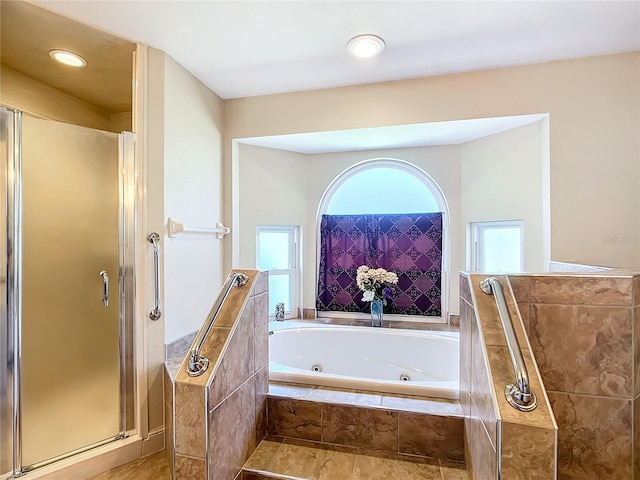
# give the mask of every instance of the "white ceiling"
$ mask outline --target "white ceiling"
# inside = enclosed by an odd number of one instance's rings
[[[299,0],[295,1],[147,0],[86,0],[82,1],[36,0],[36,4],[124,37],[165,51],[225,99],[276,93],[369,83],[556,60],[640,50],[640,1],[435,1],[423,0],[363,1]],[[354,36],[365,32],[383,37],[388,47],[379,58],[357,61],[347,56],[344,44]]]
[[[404,125],[310,133],[246,138],[239,140],[246,144],[307,154],[414,147],[426,146],[460,144],[539,121],[547,115],[541,114],[515,116]]]

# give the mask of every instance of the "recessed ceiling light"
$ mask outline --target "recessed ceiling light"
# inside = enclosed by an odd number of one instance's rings
[[[49,51],[49,56],[53,59],[59,62],[69,66],[78,67],[83,67],[87,65],[87,61],[83,58],[78,55],[68,51],[55,49]]]
[[[360,35],[353,38],[347,43],[347,50],[352,55],[359,58],[369,58],[377,55],[383,51],[385,47],[384,41],[380,37],[373,35],[368,34],[364,35]]]

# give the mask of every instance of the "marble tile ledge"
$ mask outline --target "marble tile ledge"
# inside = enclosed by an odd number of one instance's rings
[[[335,318],[325,317],[318,317],[314,319],[293,319],[282,321],[277,321],[273,320],[269,321],[269,330],[272,331],[291,328],[321,326],[351,326],[372,328],[368,319]],[[384,319],[382,328],[427,331],[459,332],[459,326],[447,323],[432,323],[412,321],[392,320]]]
[[[268,395],[272,398],[290,398],[321,403],[329,403],[359,407],[376,408],[387,410],[455,417],[463,417],[463,413],[458,400],[454,400],[381,393],[308,385],[277,382],[270,382]]]
[[[175,382],[176,376],[180,370],[181,366],[185,359],[185,355],[178,355],[171,358],[167,359],[164,363],[165,368],[168,375],[171,380]]]

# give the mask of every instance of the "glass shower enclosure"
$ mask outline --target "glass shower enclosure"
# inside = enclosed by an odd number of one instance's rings
[[[133,133],[117,134],[33,117],[0,106],[0,189],[0,207],[6,214],[0,234],[0,286],[2,323],[0,327],[0,393],[2,404],[0,415],[0,477],[18,475],[69,456],[124,437],[133,425],[132,317],[133,309]]]

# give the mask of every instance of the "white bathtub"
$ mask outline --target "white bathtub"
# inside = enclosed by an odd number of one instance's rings
[[[457,399],[459,394],[459,336],[457,332],[437,332],[342,326],[310,326],[275,330],[270,337],[270,366],[269,379],[276,381],[310,384],[389,393],[397,393],[442,398]]]

